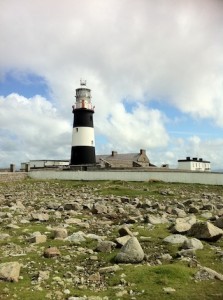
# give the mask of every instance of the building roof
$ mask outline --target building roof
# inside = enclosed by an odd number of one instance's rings
[[[150,163],[148,156],[147,158],[146,151],[141,149],[139,153],[129,153],[119,154],[115,151],[112,151],[112,153],[108,155],[96,155],[96,162],[99,164],[106,165],[110,167],[122,167],[126,168],[133,167],[146,167],[155,166],[151,164]]]
[[[194,158],[188,157],[185,158],[187,159],[179,159],[178,162],[192,162],[190,161],[195,162],[206,163],[210,163],[210,161],[203,160],[202,158],[192,157]]]
[[[96,155],[96,160],[99,161],[100,159],[109,160],[118,160],[122,161],[125,160],[129,160],[133,161],[138,159],[137,158],[141,155],[138,153],[128,153],[126,154],[119,154],[111,155],[113,154],[107,155]]]

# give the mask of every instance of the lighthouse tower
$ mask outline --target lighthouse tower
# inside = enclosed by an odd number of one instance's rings
[[[73,108],[74,119],[73,124],[72,146],[71,153],[71,158],[70,165],[87,165],[96,163],[95,150],[94,130],[93,119],[94,109],[91,102],[91,90],[86,87],[86,81],[82,80],[80,83],[81,87],[76,89],[76,102]]]

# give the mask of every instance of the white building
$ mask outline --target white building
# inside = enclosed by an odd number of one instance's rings
[[[69,160],[30,160],[28,163],[21,163],[21,170],[25,170],[26,169],[26,165],[28,164],[30,169],[47,168],[59,168],[67,166],[69,166]]]
[[[211,165],[210,161],[206,161],[201,158],[194,158],[186,157],[186,159],[178,160],[178,169],[193,171],[204,171],[202,172],[210,171],[211,169]]]

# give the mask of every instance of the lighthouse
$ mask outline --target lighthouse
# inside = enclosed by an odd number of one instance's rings
[[[95,150],[94,128],[93,121],[94,108],[92,107],[91,98],[91,90],[87,88],[85,80],[80,80],[80,88],[76,88],[76,102],[73,106],[73,112],[74,116],[73,123],[72,146],[71,151],[71,158],[70,165],[91,165],[96,163]]]

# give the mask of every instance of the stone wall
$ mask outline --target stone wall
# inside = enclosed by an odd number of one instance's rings
[[[28,177],[28,173],[22,172],[0,172],[0,182],[10,182],[14,181],[23,180]]]

